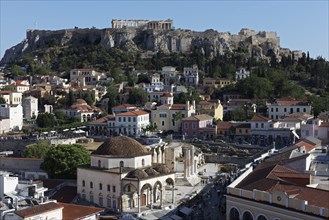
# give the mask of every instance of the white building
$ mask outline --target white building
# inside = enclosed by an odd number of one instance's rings
[[[184,67],[183,73],[185,80],[186,85],[189,86],[194,86],[192,87],[198,86],[199,82],[198,68],[197,65],[193,65],[193,67]]]
[[[84,122],[89,121],[94,118],[101,114],[101,110],[98,108],[97,107],[88,105],[85,100],[81,99],[77,99],[75,103],[71,106],[65,109],[62,109],[63,112],[67,115],[72,118],[77,118],[80,122]]]
[[[164,83],[165,85],[169,85],[179,83],[180,78],[180,74],[177,72],[176,67],[167,66],[163,66],[165,67],[162,67],[162,71],[161,74],[163,75],[164,79]]]
[[[70,72],[70,80],[72,85],[72,83],[74,84],[82,87],[88,85],[96,85],[102,78],[106,78],[106,75],[103,73],[96,72],[95,70],[91,69],[72,69]]]
[[[301,138],[303,139],[309,137],[309,136],[317,138],[325,142],[328,142],[329,140],[329,122],[323,122],[323,121],[319,119],[315,119],[310,121],[306,124],[303,124],[301,127]]]
[[[32,96],[29,96],[23,99],[23,117],[28,120],[31,120],[33,118],[37,118],[38,114],[38,99]]]
[[[169,170],[163,163],[152,165],[152,154],[143,145],[132,139],[125,136],[117,136],[106,141],[95,151],[91,155],[91,160],[90,165],[86,165],[78,167],[77,174],[77,188],[80,198],[106,208],[123,212],[141,212],[141,207],[148,208],[152,208],[156,206],[162,207],[165,201],[174,202],[174,173]]]
[[[18,80],[16,81],[12,84],[8,86],[10,87],[15,91],[21,93],[23,93],[29,90],[30,90],[30,85],[28,80]]]
[[[248,77],[250,77],[250,72],[245,69],[246,68],[241,68],[240,70],[236,72],[235,77],[236,81],[247,78]]]
[[[115,115],[115,125],[117,134],[131,135],[136,136],[141,134],[142,132],[142,128],[144,128],[148,125],[150,124],[149,117],[149,113],[145,111],[139,110],[133,110],[135,111],[131,111],[120,113]]]
[[[160,79],[160,75],[158,73],[154,73],[156,74],[151,75],[150,79],[150,83],[148,84],[143,83],[139,84],[139,87],[143,89],[144,91],[149,92],[158,91],[162,91],[164,88],[164,84]]]
[[[23,109],[21,105],[16,105],[0,104],[0,118],[6,118],[10,120],[10,125],[9,123],[10,129],[11,130],[21,130],[23,125]]]
[[[4,91],[0,91],[0,96],[5,100],[7,104],[14,104],[12,105],[22,104],[22,93],[8,90],[2,90]]]
[[[280,119],[284,117],[285,116],[295,113],[311,114],[311,104],[305,101],[295,100],[291,98],[281,98],[283,99],[278,99],[273,103],[268,106],[269,110],[269,117],[272,119]]]

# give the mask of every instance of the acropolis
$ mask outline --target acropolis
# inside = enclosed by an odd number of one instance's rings
[[[165,20],[125,20],[113,19],[111,23],[112,23],[112,28],[117,29],[127,27],[139,28],[144,29],[166,30],[171,30],[173,27],[173,20],[169,19]]]

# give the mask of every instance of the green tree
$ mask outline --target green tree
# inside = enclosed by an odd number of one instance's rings
[[[112,113],[112,108],[116,105],[117,105],[118,100],[116,99],[118,99],[118,95],[119,95],[116,87],[112,85],[110,85],[107,90],[107,95],[106,93],[105,98],[106,98],[110,99],[108,101],[108,114],[112,114],[113,112]]]
[[[132,88],[129,93],[128,102],[129,103],[139,105],[143,105],[147,102],[148,98],[147,96],[147,92],[140,88]]]
[[[50,149],[46,154],[44,158],[44,162],[41,164],[41,168],[47,172],[50,178],[69,179],[76,179],[77,173],[77,166],[85,164],[88,164],[90,159],[90,155],[88,151],[81,145],[74,144],[72,145],[59,145],[50,148]]]
[[[0,104],[5,104],[6,103],[5,99],[1,96],[0,97]]]
[[[57,122],[53,114],[47,113],[42,113],[44,114],[39,114],[36,120],[37,125],[42,128],[48,127],[52,127],[56,125],[57,123]]]
[[[47,153],[50,148],[50,147],[47,140],[42,140],[35,144],[31,145],[26,148],[24,154],[25,157],[30,158],[38,158],[43,159]]]
[[[17,65],[13,65],[11,69],[11,73],[13,76],[17,76],[24,75],[25,73],[25,71],[21,69],[23,68]]]
[[[115,68],[113,68],[111,72],[111,76],[114,80],[115,83],[120,83],[124,81],[126,77],[125,76],[123,70],[117,67]]]

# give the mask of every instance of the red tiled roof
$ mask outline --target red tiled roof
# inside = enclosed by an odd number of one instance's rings
[[[73,201],[77,194],[77,187],[73,186],[64,186],[53,195],[52,198],[53,199],[57,200],[59,202],[67,203],[71,203]]]
[[[55,210],[57,210],[63,208],[63,206],[58,204],[54,202],[51,202],[47,203],[35,206],[28,208],[23,209],[21,210],[15,211],[15,214],[23,218],[26,218],[31,217],[37,215]]]
[[[229,122],[218,122],[217,124],[217,128],[220,129],[228,129],[232,127],[233,125]]]
[[[63,219],[68,220],[72,220],[81,219],[90,216],[94,215],[103,211],[104,211],[104,209],[90,206],[85,206],[73,204],[63,203],[57,203],[60,204],[63,208],[64,206],[63,213]]]
[[[174,96],[170,93],[163,93],[163,97],[172,97]]]
[[[329,127],[329,122],[322,122],[320,126],[321,127]]]
[[[136,106],[129,104],[123,104],[116,106],[112,107],[112,109],[119,108],[125,108],[136,107]]]
[[[101,123],[111,120],[115,118],[114,115],[110,114],[106,116],[98,119],[94,121],[91,122]]]
[[[272,120],[264,116],[257,114],[255,114],[251,120],[252,121],[267,121],[267,122]]]
[[[302,140],[302,141],[299,142],[294,145],[301,147],[304,147],[306,152],[309,152],[315,148],[315,145],[312,144],[308,142]]]
[[[287,97],[289,98],[285,98],[277,99],[273,105],[288,106],[298,106],[296,105],[303,106],[308,105],[308,102],[306,101],[301,100],[297,100]]]
[[[150,114],[148,112],[141,110],[136,110],[134,111],[130,111],[117,114],[117,116],[137,116]]]
[[[172,104],[171,107],[172,110],[185,110],[185,106],[187,105],[184,104]]]

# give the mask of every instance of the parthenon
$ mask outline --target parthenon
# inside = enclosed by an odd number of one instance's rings
[[[113,19],[111,23],[112,23],[112,28],[119,29],[119,28],[128,27],[138,28],[145,29],[166,30],[171,30],[172,28],[173,20],[169,19],[165,20],[123,20]]]

